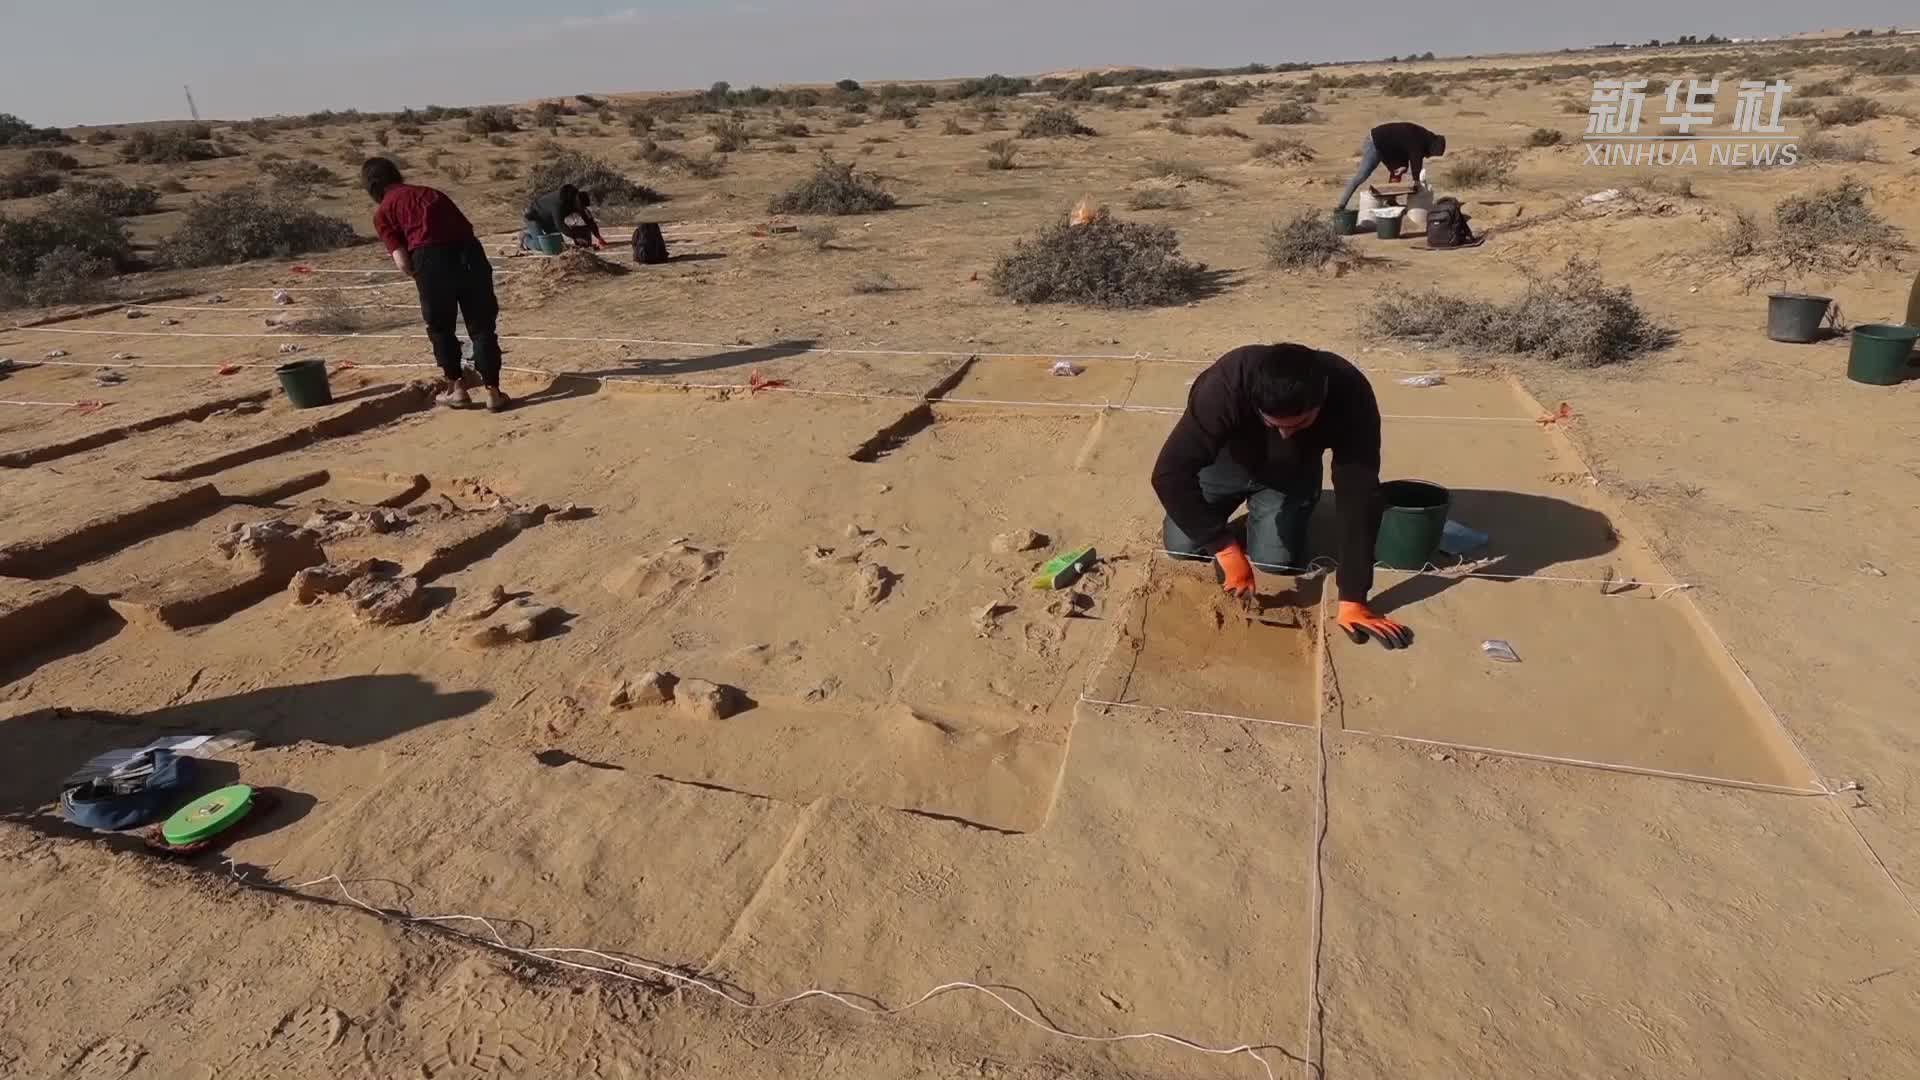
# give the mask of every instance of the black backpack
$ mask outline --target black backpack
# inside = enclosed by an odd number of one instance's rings
[[[1453,197],[1443,197],[1437,200],[1427,215],[1427,243],[1430,248],[1449,248],[1472,244],[1475,238],[1468,224],[1469,216],[1464,212],[1458,199]]]
[[[656,223],[642,223],[636,228],[632,242],[635,262],[645,264],[657,264],[667,262],[670,257],[661,227]]]

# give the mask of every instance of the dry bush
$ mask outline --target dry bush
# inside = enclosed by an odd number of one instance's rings
[[[1128,208],[1135,210],[1181,210],[1189,208],[1190,202],[1185,192],[1178,189],[1160,188],[1149,188],[1136,191],[1129,197]]]
[[[1884,115],[1885,110],[1879,101],[1861,96],[1852,96],[1841,99],[1819,110],[1816,115],[1823,126],[1842,126],[1866,122]]]
[[[1559,129],[1541,127],[1533,130],[1526,139],[1525,146],[1536,148],[1559,146],[1565,142],[1565,134]]]
[[[1265,237],[1264,246],[1268,265],[1277,269],[1296,270],[1317,268],[1340,256],[1351,254],[1352,249],[1347,239],[1336,230],[1328,214],[1313,210],[1303,210],[1287,222],[1272,226]]]
[[[159,260],[174,267],[199,267],[234,263],[259,258],[289,256],[346,246],[357,241],[351,224],[326,216],[283,194],[266,194],[251,184],[195,199],[178,228],[158,245]]]
[[[542,153],[529,173],[524,193],[530,198],[570,184],[591,195],[595,205],[615,207],[645,205],[665,201],[666,197],[657,190],[628,178],[603,159],[574,150],[557,149]]]
[[[62,178],[56,173],[21,169],[7,174],[0,174],[0,199],[28,198],[58,191],[62,185]]]
[[[1759,252],[1762,245],[1762,236],[1758,220],[1749,212],[1737,209],[1715,242],[1714,251],[1723,257],[1735,259],[1751,256]]]
[[[15,115],[0,112],[0,146],[50,146],[70,144],[73,140],[57,128],[32,126]]]
[[[109,177],[97,180],[71,182],[66,185],[61,196],[63,202],[70,200],[87,203],[114,217],[131,217],[157,212],[161,189],[145,184],[129,185]]]
[[[773,213],[844,215],[884,211],[892,208],[898,203],[894,196],[880,188],[872,174],[860,174],[851,163],[840,163],[823,153],[811,176],[770,200],[769,211]]]
[[[1371,306],[1366,317],[1372,331],[1388,338],[1419,341],[1472,353],[1499,353],[1538,357],[1567,367],[1590,368],[1628,361],[1671,344],[1676,335],[1658,324],[1634,302],[1630,286],[1607,286],[1593,263],[1574,257],[1559,274],[1531,277],[1521,297],[1505,304],[1449,294],[1437,289],[1391,296]]]
[[[883,271],[869,271],[856,278],[852,285],[852,292],[861,295],[883,294],[899,291],[903,288],[891,275]]]
[[[359,333],[367,327],[361,311],[350,305],[344,293],[337,289],[324,289],[314,294],[312,299],[300,307],[295,318],[288,324],[288,328],[303,333],[345,335]]]
[[[1516,163],[1513,148],[1496,146],[1475,154],[1465,155],[1441,167],[1441,180],[1449,186],[1462,189],[1491,186],[1505,187],[1511,182]]]
[[[105,295],[115,268],[113,261],[72,247],[58,247],[41,258],[34,273],[24,284],[24,296],[30,304],[45,306],[93,301]]]
[[[1309,164],[1315,160],[1316,155],[1309,145],[1300,140],[1288,138],[1279,138],[1261,141],[1253,149],[1250,160],[1285,166]]]
[[[1064,108],[1046,108],[1038,111],[1027,118],[1019,132],[1019,137],[1024,139],[1092,136],[1098,133],[1084,124],[1072,110]]]
[[[1002,138],[987,144],[984,148],[988,155],[986,164],[990,170],[1003,171],[1015,169],[1018,148],[1012,139]]]
[[[1849,249],[1903,250],[1906,244],[1898,229],[1867,205],[1868,188],[1850,176],[1836,185],[1806,194],[1785,197],[1775,205],[1772,251],[1783,263],[1795,269],[1816,270],[1845,264]]]
[[[559,125],[563,116],[572,115],[572,110],[557,102],[541,102],[534,109],[532,123],[534,127],[550,129]]]
[[[439,172],[449,180],[456,183],[464,183],[472,177],[475,168],[471,162],[458,159],[451,159],[444,162]]]
[[[20,167],[27,170],[71,171],[79,168],[80,162],[71,155],[62,151],[45,148],[29,150],[21,160]]]
[[[781,137],[790,138],[807,138],[811,136],[811,132],[806,124],[799,122],[784,122],[775,126],[775,134]]]
[[[943,123],[942,134],[950,136],[959,136],[972,135],[972,131],[965,127],[955,117],[947,117]]]
[[[730,153],[745,150],[752,140],[752,132],[743,122],[728,119],[711,121],[707,128],[708,132],[714,139],[714,148],[715,152]]]
[[[705,180],[715,179],[724,174],[727,166],[727,157],[704,154],[699,157],[683,157],[676,163],[676,167],[690,177]]]
[[[1206,128],[1203,134],[1207,136],[1231,138],[1241,140],[1247,140],[1251,137],[1244,132],[1226,123],[1216,123]]]
[[[1570,115],[1585,115],[1589,113],[1590,107],[1588,102],[1570,98],[1560,99],[1559,106],[1559,112]]]
[[[1206,266],[1180,258],[1177,234],[1168,226],[1116,220],[1102,208],[1091,220],[1076,226],[1063,219],[1045,227],[1036,238],[1021,241],[993,267],[989,281],[995,293],[1022,303],[1068,302],[1111,308],[1130,308],[1184,303],[1201,295],[1207,288]]]
[[[120,148],[120,156],[124,162],[146,164],[175,164],[215,159],[222,156],[219,149],[196,129],[163,129],[159,130],[141,130],[133,133]]]
[[[1141,166],[1140,176],[1145,179],[1165,179],[1180,183],[1225,183],[1216,178],[1205,168],[1193,162],[1179,159],[1151,159]]]
[[[839,233],[838,226],[825,221],[810,223],[801,227],[798,234],[813,245],[815,250],[823,252],[833,250]]]
[[[1167,131],[1174,134],[1183,135],[1191,135],[1195,132],[1191,126],[1178,119],[1166,121],[1164,126]]]
[[[1879,160],[1873,139],[1863,134],[1843,137],[1832,136],[1817,132],[1809,134],[1798,142],[1797,147],[1799,160],[1821,163],[1841,162],[1846,163],[1875,162]]]
[[[1803,97],[1793,97],[1782,104],[1781,115],[1787,117],[1811,116],[1818,112],[1819,106],[1817,102]]]
[[[517,179],[518,171],[514,165],[502,163],[494,166],[490,173],[490,179],[494,181],[507,181]]]
[[[780,154],[796,154],[799,148],[790,142],[776,142],[768,145],[769,152]]]
[[[122,222],[98,206],[83,201],[59,199],[37,213],[16,218],[0,215],[0,285],[24,300],[45,260],[59,252],[68,251],[101,262],[84,264],[93,268],[104,263],[108,272],[132,267],[133,247]],[[61,254],[55,266],[63,276],[79,264],[71,255]]]
[[[260,171],[271,179],[276,189],[295,192],[309,192],[316,187],[337,185],[342,179],[331,170],[316,162],[304,160],[282,162],[261,161],[259,165]]]
[[[1301,102],[1288,101],[1267,109],[1257,118],[1260,125],[1295,125],[1313,123],[1321,119],[1320,113]]]
[[[465,120],[464,129],[467,133],[475,135],[489,135],[519,131],[519,126],[511,109],[504,106],[486,106],[474,110]]]
[[[1837,96],[1843,94],[1847,85],[1852,82],[1852,76],[1842,76],[1840,77],[1820,80],[1795,88],[1795,99]]]
[[[1423,98],[1434,94],[1436,89],[1434,83],[1427,77],[1409,72],[1395,72],[1389,76],[1381,86],[1382,93],[1390,97],[1412,98],[1417,97]],[[1583,105],[1582,112],[1586,111]]]
[[[1691,178],[1683,175],[1673,175],[1657,174],[1645,179],[1640,186],[1653,193],[1680,198],[1697,198]]]
[[[86,145],[95,147],[105,145],[115,141],[118,137],[113,131],[102,129],[88,133],[83,140]]]

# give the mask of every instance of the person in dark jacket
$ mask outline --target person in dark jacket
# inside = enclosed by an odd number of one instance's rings
[[[605,242],[590,209],[592,201],[590,193],[582,191],[572,184],[568,184],[536,197],[529,205],[524,215],[525,229],[522,250],[533,250],[533,239],[540,234],[564,233],[579,247],[604,248]],[[570,225],[566,219],[577,216],[582,224]]]
[[[1308,523],[1322,492],[1322,455],[1331,450],[1333,487],[1339,519],[1338,623],[1356,643],[1373,637],[1392,650],[1411,643],[1411,631],[1368,607],[1380,520],[1381,417],[1370,382],[1356,367],[1337,355],[1292,343],[1244,346],[1226,353],[1195,379],[1185,408],[1152,468],[1152,484],[1165,510],[1165,549],[1176,557],[1215,560],[1225,591],[1246,598],[1255,590],[1254,567],[1295,572],[1305,569]],[[1229,530],[1230,518],[1243,502],[1248,506],[1245,544]]]
[[[501,412],[513,403],[499,387],[501,357],[497,328],[499,306],[493,287],[492,267],[469,221],[449,196],[435,188],[406,184],[395,162],[379,156],[362,163],[362,184],[377,205],[373,215],[374,228],[397,268],[414,279],[434,356],[447,381],[449,404],[462,407],[472,404],[462,378],[462,348],[455,329],[456,317],[463,319],[473,347],[473,365],[486,387],[490,411]]]
[[[1405,176],[1418,183],[1425,158],[1443,156],[1446,149],[1446,139],[1417,124],[1406,122],[1393,122],[1374,127],[1362,143],[1359,167],[1343,192],[1338,208],[1345,209],[1355,193],[1383,163],[1388,167],[1390,180],[1396,181]]]

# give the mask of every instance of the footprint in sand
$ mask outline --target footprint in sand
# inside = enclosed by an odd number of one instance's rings
[[[94,1044],[69,1068],[66,1075],[79,1080],[120,1080],[131,1072],[147,1054],[143,1047],[117,1039],[109,1038]]]

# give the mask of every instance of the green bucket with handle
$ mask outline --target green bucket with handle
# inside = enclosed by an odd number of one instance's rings
[[[1394,213],[1386,215],[1375,214],[1374,220],[1376,224],[1376,238],[1386,240],[1400,239],[1402,233],[1403,213]]]
[[[1911,358],[1916,341],[1920,341],[1920,327],[1889,324],[1864,324],[1853,328],[1847,371],[1849,380],[1868,385],[1894,385],[1903,381],[1911,371]]]
[[[288,399],[295,408],[304,409],[332,404],[328,375],[324,360],[305,359],[280,365],[275,370],[281,386]]]
[[[1378,491],[1383,509],[1374,558],[1378,564],[1394,569],[1414,571],[1427,567],[1439,547],[1451,507],[1451,493],[1443,486],[1420,480],[1396,480],[1382,483]]]
[[[1351,235],[1358,231],[1359,213],[1357,209],[1340,208],[1333,211],[1331,217],[1331,223],[1334,233],[1343,236]]]

